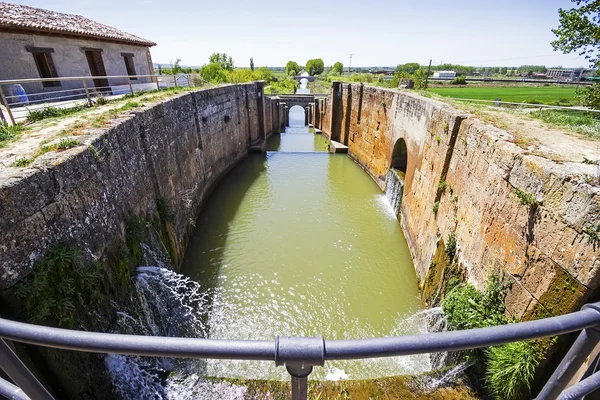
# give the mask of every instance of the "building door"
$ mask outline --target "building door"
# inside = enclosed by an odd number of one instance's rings
[[[94,76],[106,76],[106,72],[104,64],[101,53],[101,51],[95,50],[85,50],[85,54],[87,59],[91,75]],[[107,79],[93,79],[94,85],[98,90],[105,91],[110,91],[109,83]]]

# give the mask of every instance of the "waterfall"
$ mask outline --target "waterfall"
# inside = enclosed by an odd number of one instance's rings
[[[386,179],[386,189],[385,193],[387,198],[391,205],[394,211],[395,216],[397,217],[399,213],[401,204],[404,185],[403,180],[394,169],[390,169],[387,174]]]
[[[134,308],[131,313],[117,312],[117,333],[179,337],[207,337],[208,333],[207,319],[210,308],[210,292],[202,288],[200,284],[168,269],[152,266],[137,267],[137,274],[134,280]],[[149,399],[193,399],[197,393],[202,393],[203,399],[243,399],[246,388],[223,382],[212,382],[202,377],[205,369],[205,361],[151,357],[128,356],[109,354],[105,359],[105,364],[111,376],[113,385],[122,397],[126,399],[140,398]]]

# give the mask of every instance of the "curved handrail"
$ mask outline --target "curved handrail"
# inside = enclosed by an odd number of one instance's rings
[[[153,356],[274,361],[277,357],[276,340],[232,340],[131,335],[123,334],[90,332],[34,325],[0,318],[0,337],[19,342],[64,349],[101,353],[112,353]],[[491,346],[518,341],[560,335],[600,325],[600,302],[573,313],[537,320],[485,328],[414,335],[350,340],[324,340],[324,360],[337,360],[396,356],[447,351],[456,351]]]

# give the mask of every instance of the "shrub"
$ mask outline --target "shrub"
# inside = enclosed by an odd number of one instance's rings
[[[451,290],[444,300],[442,308],[448,318],[451,328],[457,330],[479,328],[505,324],[509,322],[505,316],[505,309],[503,301],[509,287],[502,283],[501,277],[494,273],[488,280],[485,291],[483,293],[479,291],[473,286],[469,284],[458,286]]]
[[[74,326],[74,315],[78,304],[84,303],[84,298],[96,292],[96,287],[101,281],[102,276],[99,263],[93,263],[87,266],[82,265],[80,252],[73,247],[62,244],[49,249],[41,260],[36,262],[33,272],[16,285],[16,294],[23,302],[24,308],[30,322],[37,323],[53,320],[61,326]]]
[[[485,376],[486,385],[490,393],[495,399],[502,400],[509,400],[522,399],[529,393],[536,369],[541,359],[542,355],[538,345],[534,342],[526,342],[522,341],[505,344],[505,345],[492,347],[486,351],[487,365]]]
[[[467,83],[466,78],[463,76],[457,76],[457,77],[453,79],[450,83],[453,85],[466,85]]]
[[[99,105],[99,106],[108,104],[109,102],[107,98],[103,96],[101,96],[97,98],[95,103],[97,104],[95,105]]]
[[[594,84],[585,88],[579,88],[576,95],[580,103],[583,105],[593,109],[600,109],[600,83],[594,83]]]
[[[456,236],[454,233],[450,233],[447,238],[446,245],[446,252],[451,261],[452,260],[453,260],[455,256],[456,252],[456,244],[457,246],[456,240]]]

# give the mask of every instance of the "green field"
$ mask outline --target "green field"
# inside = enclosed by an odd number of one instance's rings
[[[487,87],[466,86],[468,87],[439,87],[427,89],[430,91],[445,97],[470,99],[487,100],[491,100],[500,99],[507,102],[514,102],[540,104],[563,105],[575,105],[576,101],[575,97],[576,87],[547,86],[497,87],[485,86]]]

